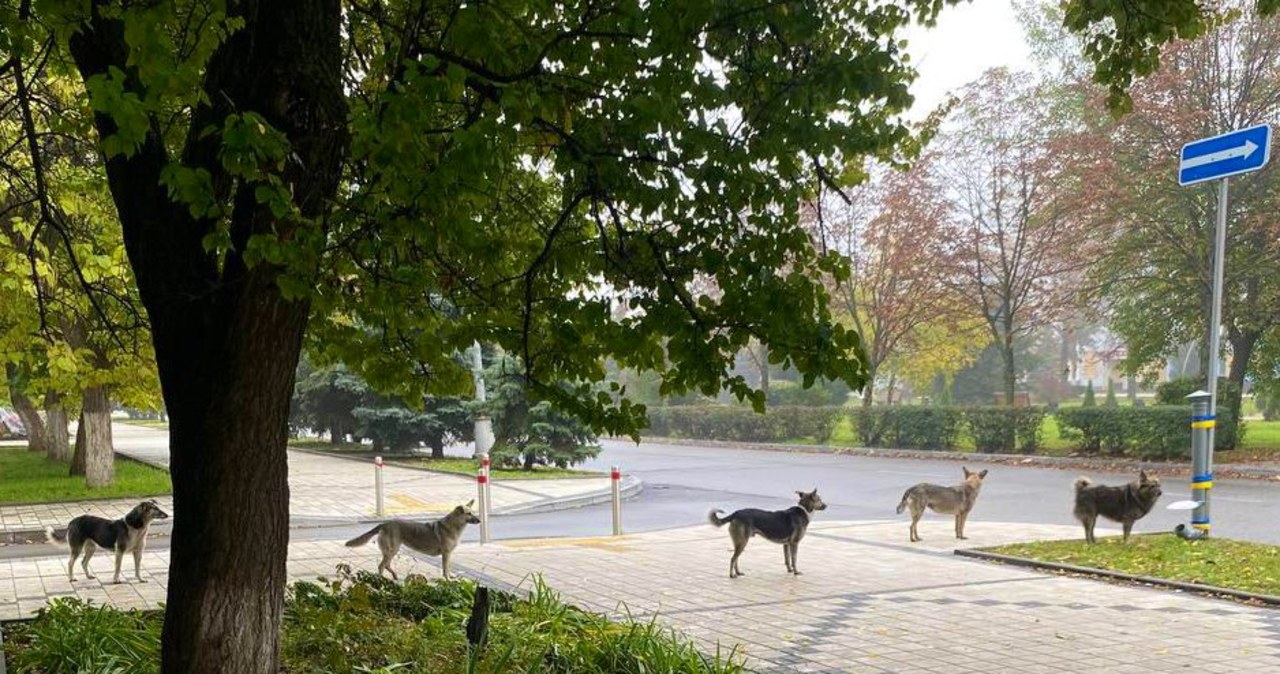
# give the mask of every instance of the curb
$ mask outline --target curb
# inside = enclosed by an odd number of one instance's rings
[[[383,457],[385,465],[439,475],[454,477],[474,482],[476,476],[459,473],[432,469],[426,467],[398,462],[395,457]],[[289,446],[287,450],[313,455],[358,462],[369,465],[373,456],[346,456],[341,454],[319,450]],[[562,476],[547,479],[579,480],[584,479],[608,479],[608,472],[600,472],[591,474]],[[503,480],[504,483],[516,482],[536,484],[542,479],[517,479],[513,480]]]
[[[609,502],[612,497],[610,486],[601,490],[563,499],[551,499],[494,510],[493,515],[501,516],[544,513],[572,509]],[[628,475],[624,478],[620,487],[621,499],[627,500],[639,495],[643,490],[643,483],[638,477]]]
[[[1152,577],[1068,564],[1042,561],[970,549],[957,549],[953,551],[956,556],[1040,570],[1057,571],[1118,580],[1180,590],[1200,594],[1231,598],[1261,603],[1270,606],[1280,607],[1280,596],[1253,593],[1245,591],[1187,582]]]
[[[1001,454],[969,452],[829,446],[821,445],[743,442],[657,437],[644,437],[641,442],[657,444],[800,453],[847,455],[879,458],[934,459],[1010,465],[1117,472],[1132,472],[1140,469],[1172,473],[1190,473],[1191,463],[1134,460],[1104,457],[1058,457],[1018,454]],[[1280,468],[1263,468],[1254,466],[1235,468],[1229,462],[1214,465],[1215,476],[1228,479],[1280,480]]]

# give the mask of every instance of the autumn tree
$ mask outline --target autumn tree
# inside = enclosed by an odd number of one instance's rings
[[[994,69],[969,86],[955,114],[940,136],[941,153],[946,156],[936,186],[952,201],[948,229],[947,275],[957,297],[968,305],[972,317],[984,322],[1002,360],[1004,400],[1013,404],[1019,370],[1015,358],[1015,341],[1063,316],[1077,291],[1081,273],[1091,256],[1090,238],[1068,193],[1078,177],[1053,154],[1054,142],[1064,130],[1064,120],[1052,117],[1053,108],[1041,104],[1041,92],[1029,76]]]
[[[1099,229],[1115,242],[1094,272],[1097,298],[1111,307],[1112,324],[1130,346],[1124,368],[1131,373],[1175,354],[1182,344],[1199,344],[1202,371],[1206,362],[1213,273],[1213,252],[1217,202],[1215,186],[1180,187],[1176,182],[1175,163],[1180,147],[1188,141],[1275,119],[1280,102],[1280,28],[1274,20],[1248,15],[1238,21],[1217,23],[1198,39],[1174,43],[1165,50],[1160,68],[1130,88],[1131,112],[1113,124],[1100,125],[1079,142],[1093,148],[1090,160],[1099,178],[1088,186],[1089,198],[1106,206]],[[1280,206],[1280,172],[1268,170],[1232,178],[1224,276],[1223,331],[1231,357],[1228,373],[1235,395],[1221,402],[1238,411],[1242,386],[1251,372],[1270,378],[1274,373],[1254,371],[1261,347],[1276,342],[1269,334],[1280,331],[1280,224],[1273,215]]]
[[[851,323],[862,337],[871,382],[880,377],[891,394],[897,374],[909,372],[913,381],[928,380],[964,360],[939,346],[937,326],[948,323],[954,344],[961,344],[973,333],[953,328],[961,322],[954,293],[939,273],[938,261],[943,255],[947,206],[930,175],[935,162],[929,157],[908,171],[885,171],[863,187],[846,194],[844,199],[832,199],[825,214],[812,213],[807,220],[817,243],[849,258],[852,275],[845,281],[828,280],[838,315]],[[863,406],[873,403],[874,385],[863,389]],[[932,353],[946,356],[931,360]]]
[[[79,80],[65,53],[38,32],[14,32],[18,55],[30,46],[40,58],[28,62],[14,56],[0,72],[0,194],[0,269],[5,270],[0,307],[0,360],[4,360],[10,394],[32,432],[31,448],[45,450],[51,459],[71,462],[70,473],[85,476],[88,487],[108,486],[115,477],[110,415],[112,399],[147,407],[158,395],[149,341],[104,172],[91,140],[92,112],[80,94]],[[80,420],[74,452],[67,442],[67,414],[78,410]],[[41,398],[46,412],[43,422],[35,410]]]
[[[328,0],[141,3],[23,0],[0,18],[11,71],[28,79],[46,44],[72,58],[94,114],[95,137],[149,323],[170,423],[175,523],[163,636],[162,671],[276,672],[289,527],[286,448],[290,394],[307,321],[336,357],[380,387],[449,393],[470,385],[452,356],[479,339],[519,356],[530,393],[586,420],[596,431],[635,432],[644,410],[595,387],[611,357],[622,367],[659,371],[668,390],[729,391],[759,404],[763,395],[729,373],[735,354],[754,337],[809,378],[839,379],[859,389],[867,378],[856,334],[833,321],[819,277],[842,273],[839,256],[815,253],[798,221],[799,203],[817,191],[846,183],[848,165],[905,152],[913,135],[902,119],[913,74],[895,37],[913,18],[930,21],[943,4],[933,0],[740,3],[702,2],[343,2]],[[625,292],[635,313],[614,321],[609,301]],[[689,291],[699,275],[715,278],[717,298]]]

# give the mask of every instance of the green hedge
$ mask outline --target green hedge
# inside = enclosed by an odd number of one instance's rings
[[[965,407],[963,412],[968,432],[978,452],[993,453],[1015,453],[1034,454],[1039,448],[1042,428],[1046,410],[1042,407],[990,407]]]
[[[819,443],[826,443],[845,410],[840,407],[772,407],[764,414],[757,414],[748,408],[723,406],[649,408],[649,429],[647,435],[676,438],[722,440],[752,442],[782,442],[810,438]]]
[[[855,412],[855,427],[864,446],[938,450],[954,448],[960,429],[961,416],[959,408],[939,406],[875,406],[858,408]]]
[[[1234,449],[1243,439],[1245,434],[1245,423],[1239,423],[1239,410],[1232,403],[1239,398],[1239,387],[1229,379],[1220,377],[1218,387],[1217,427],[1215,433],[1215,450],[1222,451]],[[1193,378],[1177,378],[1157,386],[1156,401],[1158,405],[1179,406],[1189,415],[1190,404],[1185,397],[1197,390],[1207,390],[1205,377]]]
[[[1076,441],[1079,450],[1094,454],[1106,453],[1115,456],[1125,455],[1146,458],[1175,458],[1188,456],[1190,445],[1190,410],[1188,405],[1159,405],[1145,408],[1083,408],[1061,409],[1057,415],[1061,434],[1065,437]]]

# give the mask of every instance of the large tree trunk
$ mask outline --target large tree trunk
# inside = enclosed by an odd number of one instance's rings
[[[17,367],[9,363],[6,368],[10,400],[14,404],[15,411],[21,420],[27,433],[29,451],[46,453],[46,432],[45,425],[34,402],[19,388]]]
[[[70,440],[68,432],[68,418],[59,396],[55,394],[47,394],[45,402],[45,410],[46,433],[45,442],[47,459],[66,462],[70,460]]]
[[[99,488],[109,486],[114,482],[114,451],[112,436],[109,398],[105,387],[98,386],[86,389],[84,393],[81,426],[85,440],[84,453],[86,485],[90,488]]]
[[[72,459],[70,463],[69,475],[74,476],[84,476],[86,471],[87,455],[84,414],[82,409],[78,422],[72,454]]]
[[[438,436],[430,438],[431,456],[432,459],[445,459],[444,442],[443,437]]]
[[[346,144],[346,109],[342,83],[340,0],[297,0],[288,3],[247,0],[228,4],[228,14],[244,21],[209,59],[202,86],[207,97],[194,111],[180,161],[210,172],[218,198],[234,202],[229,224],[193,217],[187,204],[173,202],[159,176],[172,161],[156,122],[134,153],[107,158],[106,171],[139,291],[150,318],[157,363],[170,424],[170,446],[175,520],[162,642],[163,673],[277,674],[289,535],[287,453],[289,403],[310,302],[283,298],[278,281],[284,270],[263,261],[250,268],[241,256],[248,238],[256,234],[276,237],[285,245],[299,245],[298,230],[308,224],[276,216],[254,197],[255,184],[242,185],[222,167],[220,134],[228,115],[254,111],[290,141],[289,156],[278,173],[304,219],[319,223],[337,191]],[[125,73],[125,86],[135,93],[142,87],[131,64],[122,21],[93,2],[91,19],[71,38],[71,51],[84,80],[115,70]],[[202,240],[218,226],[228,226],[235,246],[225,256],[205,250]],[[116,132],[114,119],[99,113],[94,122],[102,138]]]

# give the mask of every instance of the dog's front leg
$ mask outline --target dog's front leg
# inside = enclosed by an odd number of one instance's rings
[[[139,583],[147,583],[148,581],[143,578],[140,573],[141,562],[143,553],[143,548],[140,544],[133,552],[133,556],[135,567],[135,576]]]

